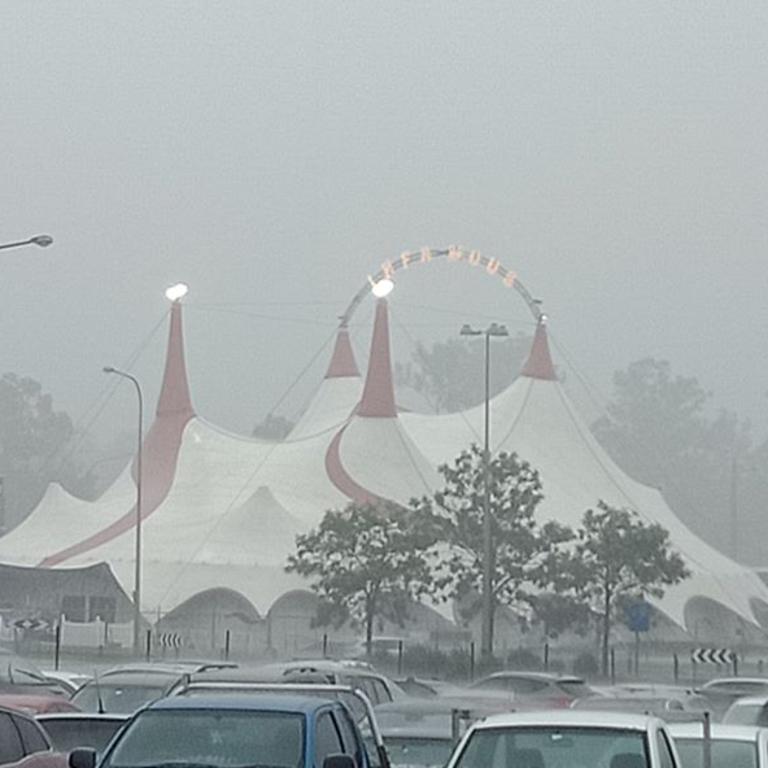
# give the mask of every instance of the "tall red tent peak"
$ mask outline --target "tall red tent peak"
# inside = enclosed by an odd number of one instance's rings
[[[354,377],[359,377],[360,373],[355,358],[346,324],[342,324],[339,328],[337,335],[333,352],[325,377],[327,379],[333,378]]]
[[[543,318],[538,322],[534,336],[530,354],[521,372],[522,376],[543,380],[556,381],[557,379],[549,348],[548,339],[546,328],[546,320]]]
[[[174,301],[171,306],[169,335],[163,380],[157,406],[157,417],[173,414],[182,414],[190,417],[194,416],[194,411],[191,401],[185,362],[182,322],[182,310],[180,301]]]
[[[368,367],[362,398],[357,410],[357,414],[364,417],[390,418],[396,417],[397,413],[395,402],[390,351],[390,345],[388,321],[388,307],[385,299],[378,299],[376,306],[374,323]]]

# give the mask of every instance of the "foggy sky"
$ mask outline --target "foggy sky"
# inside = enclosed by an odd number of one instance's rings
[[[1,370],[34,376],[76,420],[111,386],[100,368],[123,365],[168,311],[162,290],[179,279],[190,283],[184,324],[193,397],[201,416],[236,431],[249,432],[333,332],[335,318],[378,263],[407,249],[458,243],[503,260],[545,304],[554,338],[606,394],[613,371],[646,354],[669,359],[678,373],[694,375],[714,391],[714,402],[753,418],[760,438],[765,426],[767,306],[768,6],[763,2],[404,2],[43,2],[6,0],[0,8],[3,173],[0,177],[0,243],[45,231],[56,239],[53,247],[3,252],[0,288]],[[436,265],[400,276],[392,298],[394,357],[406,358],[413,339],[444,339],[463,324],[491,317],[531,330],[520,298],[462,265]],[[133,369],[155,402],[166,334],[163,324]],[[130,388],[122,386],[94,427],[102,435],[131,428],[134,417]],[[321,378],[327,355],[321,355],[285,407],[292,416]],[[357,353],[364,359],[368,344],[369,302],[353,329]]]

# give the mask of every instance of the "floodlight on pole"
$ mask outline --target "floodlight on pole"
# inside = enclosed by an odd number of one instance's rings
[[[377,298],[384,298],[390,294],[394,288],[394,282],[388,278],[384,278],[375,282],[369,278],[371,283],[371,293]]]
[[[0,250],[8,249],[30,245],[36,245],[40,247],[48,247],[53,243],[53,239],[50,235],[44,234],[40,234],[29,238],[25,240],[12,242],[3,244],[0,244]]]
[[[183,297],[187,295],[189,288],[185,283],[178,283],[165,290],[165,295],[168,300],[172,302],[180,301]]]
[[[492,586],[493,554],[490,503],[490,341],[491,337],[504,337],[510,335],[505,325],[494,322],[485,330],[475,329],[465,323],[460,330],[460,336],[484,336],[485,344],[484,371],[484,436],[483,471],[483,554],[481,652],[484,657],[491,657],[493,652],[493,605]]]
[[[142,539],[141,535],[142,513],[142,490],[143,468],[142,460],[143,438],[143,395],[141,386],[137,378],[133,375],[110,366],[105,366],[102,371],[106,374],[112,374],[131,381],[136,390],[138,406],[138,416],[136,470],[135,563],[133,600],[134,604],[133,635],[134,654],[139,655],[141,648],[141,626],[142,622],[141,607],[141,575]]]

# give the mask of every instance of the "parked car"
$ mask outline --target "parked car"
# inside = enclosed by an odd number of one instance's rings
[[[71,702],[83,712],[131,714],[145,704],[169,693],[184,677],[186,673],[178,670],[159,667],[148,670],[137,666],[137,668],[118,668],[99,675],[81,687],[71,698]]]
[[[710,704],[715,719],[720,719],[733,702],[739,698],[751,696],[768,695],[768,678],[754,677],[724,677],[712,679],[698,688],[697,692],[706,697]]]
[[[410,677],[395,679],[394,681],[408,696],[418,698],[424,698],[428,699],[440,696],[453,695],[463,690],[460,686],[445,681],[429,678],[420,678],[409,676]]]
[[[56,694],[66,698],[69,694],[66,689],[57,682],[49,679],[42,673],[34,663],[3,648],[0,648],[0,692],[5,693]]]
[[[189,676],[189,682],[254,682],[319,683],[350,686],[362,690],[374,706],[389,701],[406,697],[405,692],[390,679],[374,670],[370,665],[363,663],[326,660],[304,660],[278,663],[249,668],[208,670]]]
[[[710,744],[712,766],[716,768],[720,766],[732,768],[768,768],[768,730],[756,727],[716,724],[710,726]],[[671,724],[669,727],[682,763],[682,768],[700,768],[703,764],[704,736],[704,727],[702,721],[697,723]]]
[[[455,699],[451,697],[437,697],[430,699],[409,698],[383,704],[375,708],[375,714],[392,766],[420,766],[424,768],[434,768],[445,765],[459,738],[472,722],[495,712],[507,711],[506,705],[500,701],[475,707],[465,699]],[[366,727],[361,727],[366,740],[372,739]]]
[[[46,681],[59,687],[69,696],[75,693],[80,687],[91,679],[91,675],[79,672],[58,670],[42,669],[41,673]]]
[[[51,742],[39,724],[29,715],[16,711],[0,708],[0,766],[13,764],[15,768],[66,768],[67,762],[65,756],[52,750]]]
[[[723,724],[756,726],[763,727],[768,727],[768,695],[741,698],[734,701],[726,711],[722,719]]]
[[[647,714],[651,714],[667,720],[692,719],[700,719],[702,714],[706,709],[706,699],[702,707],[702,702],[695,699],[691,700],[682,695],[647,695],[623,693],[612,696],[594,696],[575,700],[571,705],[572,709],[611,712],[621,712]]]
[[[47,712],[75,712],[79,711],[75,705],[62,696],[51,693],[8,693],[2,692],[0,696],[0,707],[24,712],[31,715]]]
[[[127,722],[129,716],[124,714],[107,714],[72,712],[38,714],[36,719],[48,735],[53,747],[60,752],[67,753],[77,747],[90,747],[99,752],[103,751],[117,731]]]
[[[514,701],[547,708],[568,707],[576,699],[592,695],[592,690],[581,677],[533,672],[500,671],[487,676],[476,681],[469,686],[470,690],[483,689],[502,691],[514,694]]]
[[[662,720],[649,716],[561,710],[556,710],[494,715],[472,725],[452,755],[446,768],[623,768],[682,768],[669,729]]]
[[[273,768],[369,768],[370,763],[361,735],[348,710],[341,702],[313,697],[261,694],[221,696],[169,697],[152,703],[135,714],[111,743],[98,761],[99,768],[132,768],[136,766],[205,766],[209,768],[228,768],[232,766],[269,766]],[[94,749],[75,749],[69,755],[70,768],[94,768],[98,758]]]

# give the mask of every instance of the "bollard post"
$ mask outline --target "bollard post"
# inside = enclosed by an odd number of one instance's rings
[[[548,640],[544,645],[544,652],[543,659],[544,671],[547,672],[549,671],[549,654],[550,650]]]
[[[398,649],[397,670],[398,676],[401,676],[403,671],[403,653],[404,647],[403,640],[399,638],[398,643]]]
[[[676,652],[673,655],[673,677],[676,684],[679,682],[679,658]]]
[[[711,741],[711,719],[709,710],[703,713],[703,768],[712,768]]]
[[[228,628],[225,633],[225,642],[224,657],[225,661],[228,661],[230,657],[231,643],[231,630]]]
[[[762,676],[764,672],[764,661],[761,657],[758,661],[757,667],[759,676]]]
[[[151,656],[151,648],[152,632],[150,628],[146,632],[146,660],[150,662]]]
[[[738,656],[736,652],[732,652],[732,662],[733,676],[737,678],[739,673],[738,668]]]
[[[610,668],[611,684],[615,686],[616,680],[616,667],[615,648],[610,648]]]
[[[634,674],[636,678],[639,678],[639,668],[640,646],[640,633],[635,631],[634,665]]]
[[[470,652],[469,677],[471,683],[474,680],[475,670],[475,642],[471,640],[470,645]]]
[[[54,662],[54,669],[59,670],[60,661],[61,641],[61,621],[56,623],[55,632]]]
[[[322,655],[324,659],[327,658],[328,650],[328,634],[324,632],[323,636],[322,647]]]

